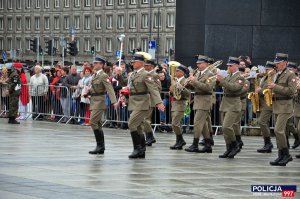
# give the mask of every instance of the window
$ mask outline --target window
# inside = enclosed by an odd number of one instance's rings
[[[13,49],[12,43],[12,39],[10,38],[8,38],[7,41],[7,45],[8,49]]]
[[[90,40],[89,39],[85,39],[84,44],[84,51],[90,51]]]
[[[175,18],[174,15],[175,17],[174,13],[168,13],[167,16],[167,27],[174,27],[175,22]]]
[[[54,3],[54,7],[56,8],[60,6],[59,2],[60,4],[60,0],[55,0]]]
[[[148,28],[148,14],[142,14],[141,27],[144,28]]]
[[[21,0],[17,0],[16,3],[17,4],[16,7],[19,11],[21,8]]]
[[[80,29],[80,16],[74,16],[74,19],[75,29]]]
[[[4,9],[4,0],[0,0],[0,9]]]
[[[54,29],[58,30],[59,29],[60,29],[59,21],[60,23],[59,18],[59,16],[55,16],[57,17],[54,17]]]
[[[167,0],[168,3],[172,3],[176,1],[174,0]]]
[[[148,39],[142,39],[141,42],[141,49],[143,52],[147,52],[148,50]]]
[[[1,37],[0,40],[0,49],[4,49],[3,39]]]
[[[162,0],[154,0],[154,2],[155,4],[162,3]]]
[[[40,8],[40,0],[35,0],[35,8]]]
[[[154,16],[154,26],[153,24],[154,28],[162,27],[161,26],[161,18],[160,13],[155,13]]]
[[[130,38],[129,41],[129,49],[127,50],[132,51],[134,48],[135,50],[135,43],[136,43],[134,38]]]
[[[31,0],[26,0],[26,8],[30,8],[31,6]]]
[[[101,6],[102,4],[102,0],[95,0],[95,5],[97,6]]]
[[[85,16],[84,25],[85,23],[85,29],[88,30],[90,29],[90,16]]]
[[[50,28],[50,18],[49,17],[45,17],[44,19],[45,27],[44,26],[45,30],[49,30]]]
[[[7,7],[8,9],[12,9],[12,0],[8,0],[7,3]]]
[[[147,0],[142,0],[142,4],[148,4],[150,2]]]
[[[117,23],[118,29],[123,29],[124,27],[124,15],[118,15],[118,18]]]
[[[16,49],[22,49],[21,40],[21,38],[16,38]]]
[[[38,30],[40,29],[40,18],[39,17],[35,17],[35,29]]]
[[[98,38],[96,38],[95,41],[95,50],[96,52],[100,52],[101,50],[101,40]]]
[[[107,15],[106,24],[106,28],[108,29],[112,29],[113,17],[112,15]]]
[[[80,0],[75,0],[74,3],[74,7],[80,7]]]
[[[106,52],[112,52],[112,39],[108,38],[106,40]]]
[[[124,0],[118,0],[118,5],[124,5],[125,4]]]
[[[8,30],[12,30],[13,28],[12,18],[7,18],[8,28]]]
[[[91,5],[91,0],[85,0],[85,7],[90,7]]]
[[[129,28],[136,28],[136,15],[135,14],[131,14],[129,17]]]
[[[22,24],[21,17],[17,17],[16,20],[16,28],[17,30],[21,30],[22,28]]]
[[[69,17],[65,16],[64,19],[64,29],[69,29]]]
[[[174,39],[172,38],[167,38],[166,41],[166,52],[170,51],[168,50],[170,49],[174,49]]]
[[[0,18],[0,30],[3,30],[4,24],[3,18]]]
[[[70,7],[70,0],[64,0],[64,7]]]
[[[49,0],[44,0],[44,6],[45,8],[49,8],[50,7],[50,3]]]
[[[101,17],[99,14],[97,17],[96,15],[95,21],[95,25],[96,29],[101,29]]]
[[[112,6],[113,4],[113,0],[106,0],[106,5],[108,6]]]
[[[30,17],[26,17],[25,20],[25,26],[26,30],[30,30],[31,28],[31,18]]]
[[[135,5],[136,4],[136,0],[130,0],[130,5]]]
[[[57,38],[53,38],[55,39],[52,41],[54,41],[53,46],[54,47],[58,49],[59,49],[59,42]]]

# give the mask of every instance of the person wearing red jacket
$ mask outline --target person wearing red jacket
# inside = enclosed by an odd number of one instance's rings
[[[25,120],[27,117],[27,104],[28,104],[30,100],[29,95],[29,89],[27,81],[25,71],[24,73],[24,69],[21,69],[20,77],[21,81],[21,88],[19,106],[19,114],[20,114],[18,118],[17,119],[21,120]]]

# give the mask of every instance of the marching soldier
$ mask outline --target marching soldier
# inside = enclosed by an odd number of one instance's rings
[[[297,96],[295,98],[295,106],[294,110],[295,116],[295,123],[297,127],[298,135],[299,137],[300,135],[300,66],[298,66],[297,71],[298,76],[297,85]],[[300,158],[300,154],[295,156],[297,157],[295,158]]]
[[[286,132],[288,148],[290,147],[289,140],[289,136],[291,131],[295,139],[294,143],[292,147],[293,149],[297,148],[300,144],[299,135],[297,131],[297,125],[295,125],[294,120],[295,114],[297,114],[298,113],[294,110],[293,116],[290,118],[289,119],[287,123]],[[297,63],[293,62],[288,62],[287,67],[289,70],[297,75]],[[296,103],[295,100],[296,100],[294,97],[294,104]]]
[[[276,65],[277,73],[275,76],[275,82],[269,83],[267,88],[272,89],[274,94],[273,107],[273,112],[275,115],[275,132],[277,144],[278,152],[278,157],[276,160],[269,162],[273,166],[285,166],[288,162],[293,160],[291,155],[289,153],[285,131],[286,125],[289,118],[292,117],[293,111],[293,98],[296,94],[297,90],[296,86],[297,82],[295,74],[291,72],[287,69],[287,65],[288,55],[281,53],[277,53],[274,62]]]
[[[239,59],[235,57],[229,57],[227,65],[228,67],[229,75],[225,78],[220,75],[217,75],[217,80],[219,83],[219,85],[223,87],[224,93],[220,107],[220,111],[222,112],[222,129],[224,137],[226,144],[226,150],[224,154],[219,156],[219,158],[233,158],[240,150],[240,149],[236,140],[234,129],[234,124],[239,121],[241,108],[242,105],[240,97],[244,86],[245,79],[241,75],[238,69],[239,63]]]
[[[193,143],[190,147],[185,149],[188,152],[212,153],[211,143],[210,136],[210,131],[208,127],[208,123],[207,121],[210,116],[210,111],[213,98],[212,99],[213,92],[213,88],[215,84],[215,80],[210,80],[208,79],[214,75],[208,68],[208,56],[199,55],[196,63],[198,68],[196,76],[190,76],[190,84],[194,89],[195,91],[194,104],[193,108],[196,112],[194,118],[194,138]],[[203,135],[205,144],[203,148],[200,151],[198,147],[199,139],[201,134]]]
[[[170,87],[170,95],[174,97],[174,101],[172,103],[171,113],[172,115],[172,128],[176,135],[176,142],[173,146],[169,146],[171,150],[181,150],[184,145],[186,145],[186,143],[183,138],[182,134],[181,125],[181,121],[184,115],[184,111],[186,110],[187,100],[189,99],[190,95],[190,91],[184,87],[185,81],[186,83],[185,75],[189,75],[189,70],[184,66],[181,65],[176,68],[175,74],[176,80],[175,84]]]
[[[265,67],[266,71],[266,75],[260,80],[260,84],[258,88],[256,88],[256,92],[259,93],[259,97],[260,115],[258,121],[262,135],[264,139],[264,145],[262,148],[258,149],[257,150],[258,153],[271,153],[272,151],[273,145],[271,141],[270,126],[270,120],[272,116],[273,112],[273,111],[272,107],[269,107],[266,103],[263,92],[267,88],[268,82],[268,77],[270,82],[276,72],[274,68],[276,67],[275,63],[268,61],[267,60]]]
[[[90,123],[91,127],[94,132],[95,137],[97,145],[93,151],[89,151],[90,154],[103,154],[105,149],[104,134],[102,128],[102,124],[101,120],[103,113],[106,108],[105,99],[106,91],[115,109],[117,109],[118,104],[116,98],[113,88],[110,82],[109,77],[103,70],[107,60],[100,56],[96,56],[93,63],[94,75],[92,76],[91,85],[89,90],[85,97],[90,96],[90,111],[91,109]]]
[[[153,98],[151,98],[151,107],[149,110],[149,112],[143,124],[144,124],[144,130],[146,133],[146,145],[148,146],[152,146],[152,144],[156,142],[155,138],[154,137],[151,125],[152,114],[155,107],[155,103]],[[145,68],[145,70],[151,74],[153,80],[158,91],[159,92],[161,91],[162,87],[161,88],[161,83],[159,77],[154,68],[155,68],[155,63],[153,59],[149,59],[151,60],[146,60],[144,68]]]
[[[160,94],[152,77],[152,75],[145,71],[144,66],[145,62],[145,58],[143,54],[139,54],[135,53],[133,57],[133,64],[134,72],[130,76],[128,82],[128,86],[130,90],[129,105],[128,110],[132,111],[130,115],[129,122],[128,124],[132,139],[134,149],[131,155],[129,155],[129,158],[145,158],[145,138],[142,129],[142,124],[144,120],[147,116],[149,112],[151,105],[151,99],[159,110],[163,111],[165,107],[164,106],[161,99]]]
[[[20,63],[14,63],[13,66],[14,66],[14,70],[12,70],[10,76],[9,74],[9,79],[8,81],[9,87],[8,91],[9,95],[9,108],[8,119],[9,117],[8,123],[13,124],[20,124],[20,122],[16,121],[16,119],[18,112],[18,108],[21,85],[20,72],[21,74],[22,66],[24,66]]]

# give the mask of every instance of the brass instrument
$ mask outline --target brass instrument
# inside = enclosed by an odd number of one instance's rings
[[[248,95],[248,100],[249,98],[251,102],[253,107],[253,112],[256,113],[260,111],[259,104],[259,94],[260,93],[256,92],[258,87],[259,87],[258,76],[258,74],[256,74],[255,81],[255,92],[250,92]]]
[[[263,92],[265,101],[267,105],[267,106],[271,107],[272,105],[272,100],[273,102],[272,96],[273,98],[272,90],[268,88],[266,89],[264,89]],[[271,73],[273,73],[274,69],[270,71],[269,71],[267,75],[267,83],[270,84],[272,83],[272,78]]]
[[[184,87],[178,83],[177,82],[177,78],[175,76],[175,72],[177,67],[181,65],[179,62],[175,61],[171,61],[167,64],[169,64],[170,70],[171,82],[171,86],[173,89],[173,96],[176,100],[180,100],[181,98],[181,91],[182,91]]]
[[[214,63],[209,65],[208,68],[213,74],[217,74],[218,72],[218,68],[221,64],[222,66],[223,60],[219,60],[215,62]]]

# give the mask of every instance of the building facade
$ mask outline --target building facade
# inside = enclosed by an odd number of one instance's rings
[[[148,41],[155,40],[159,44],[158,48],[159,58],[161,62],[168,54],[168,49],[175,49],[175,11],[176,4],[175,0],[0,0],[0,49],[5,51],[16,50],[16,58],[24,60],[36,60],[36,55],[30,49],[30,41],[36,37],[39,39],[39,43],[44,50],[47,41],[53,38],[54,46],[58,49],[58,53],[54,57],[54,61],[61,61],[62,43],[69,43],[72,38],[70,30],[75,29],[75,38],[79,51],[76,61],[91,61],[93,57],[90,51],[94,45],[96,53],[106,57],[113,62],[116,56],[116,51],[120,49],[120,43],[117,38],[119,34],[125,34],[124,47],[124,53],[127,58],[133,49],[140,48],[144,51],[148,51]],[[49,60],[51,56],[44,54],[44,60]],[[68,54],[65,60],[74,59]]]

